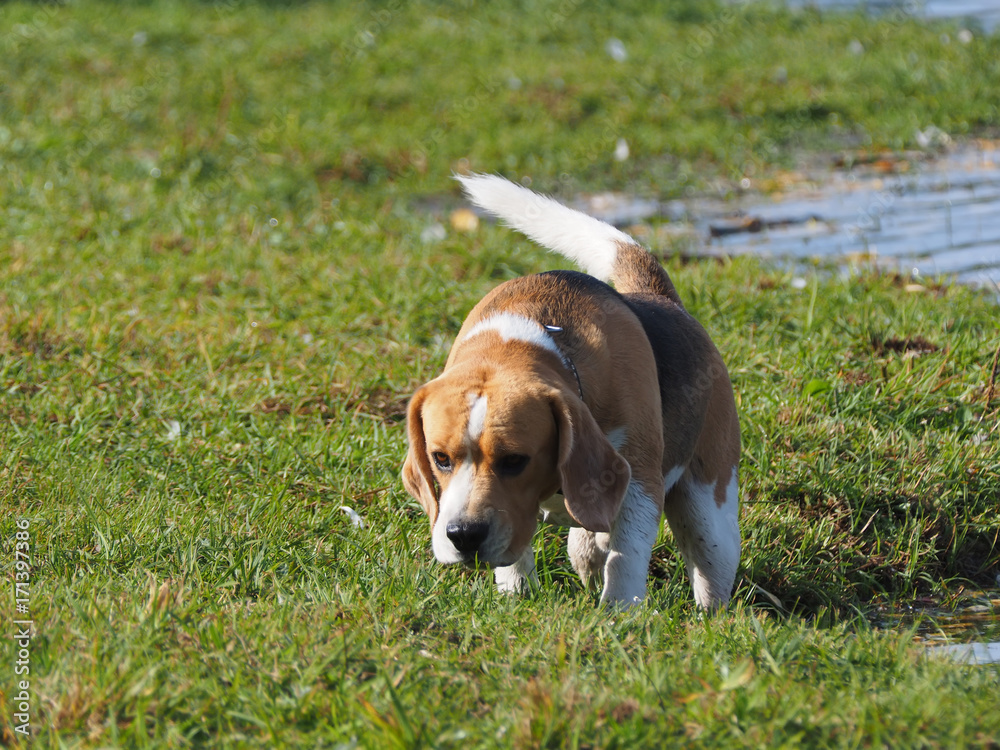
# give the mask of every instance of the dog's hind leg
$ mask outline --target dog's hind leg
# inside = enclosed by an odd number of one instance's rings
[[[741,542],[738,524],[738,485],[736,468],[734,467],[727,481],[721,478],[712,483],[700,482],[689,473],[685,474],[667,494],[664,511],[687,568],[697,604],[707,611],[725,607],[729,603],[739,563]],[[717,483],[725,481],[724,487],[716,487]]]

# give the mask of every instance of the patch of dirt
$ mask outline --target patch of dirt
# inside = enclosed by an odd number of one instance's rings
[[[900,338],[892,337],[885,339],[873,337],[870,342],[873,351],[877,354],[895,353],[916,355],[936,352],[941,348],[920,336],[911,338]]]
[[[299,416],[316,415],[325,421],[332,421],[338,413],[351,412],[378,417],[384,424],[395,424],[405,420],[409,394],[398,394],[385,387],[377,387],[366,393],[355,387],[337,385],[329,394],[309,396],[294,402],[285,397],[278,396],[265,398],[256,405],[256,410],[262,413],[284,416],[291,415]]]
[[[863,371],[857,370],[841,370],[838,375],[843,382],[848,385],[864,385],[872,381],[872,376]]]
[[[938,297],[942,297],[946,295],[948,291],[948,287],[946,283],[925,278],[921,278],[920,283],[915,283],[912,276],[895,273],[889,273],[884,275],[894,287],[911,292],[932,292]]]
[[[426,155],[419,150],[397,149],[386,155],[372,154],[351,150],[342,154],[338,163],[326,165],[316,170],[315,174],[318,181],[322,184],[341,182],[350,182],[363,185],[380,178],[395,179],[412,172],[423,174],[427,171]]]
[[[188,255],[194,250],[194,244],[189,238],[176,232],[175,234],[159,234],[153,237],[150,244],[150,248],[153,253],[159,255],[167,254],[173,252],[178,252],[183,255]]]
[[[60,335],[46,328],[42,319],[37,315],[36,317],[19,321],[12,321],[0,329],[0,353],[19,355],[29,354],[44,360],[52,359],[62,355],[69,349],[78,350],[76,342],[69,338]]]

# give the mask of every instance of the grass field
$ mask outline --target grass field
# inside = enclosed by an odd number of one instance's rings
[[[558,260],[492,224],[468,235],[449,230],[445,208],[460,205],[453,170],[498,172],[558,195],[607,188],[666,198],[726,189],[745,176],[762,185],[810,150],[913,148],[916,130],[934,124],[956,137],[994,134],[1000,124],[1000,37],[978,34],[961,44],[953,26],[926,27],[900,14],[876,20],[679,0],[602,5],[573,0],[473,7],[470,3],[72,3],[0,3],[0,475],[2,566],[14,595],[18,538],[31,553],[27,614],[34,623],[27,677],[14,674],[20,651],[13,637],[0,640],[0,730],[5,745],[27,745],[16,729],[18,680],[30,679],[30,725],[35,747],[955,747],[998,746],[1000,670],[970,669],[923,657],[908,633],[873,629],[865,613],[931,596],[945,605],[994,580],[1000,566],[1000,387],[995,384],[1000,333],[995,299],[962,287],[860,272],[847,277],[817,269],[801,290],[786,272],[750,260],[688,261],[671,247],[657,247],[689,308],[709,329],[730,366],[741,410],[744,556],[732,610],[707,620],[698,616],[668,531],[656,544],[648,606],[621,615],[602,612],[570,571],[561,531],[544,529],[538,559],[543,590],[522,600],[495,595],[488,575],[434,565],[426,520],[399,483],[407,396],[440,368],[466,311],[502,279],[559,266]],[[620,39],[628,59],[613,60],[605,46]],[[631,157],[613,158],[622,137]]]

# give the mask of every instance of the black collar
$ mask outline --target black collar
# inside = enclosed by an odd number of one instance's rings
[[[577,369],[571,358],[565,352],[557,343],[557,347],[561,359],[563,363],[573,374],[578,386],[579,394],[582,401],[584,397],[581,380]],[[559,333],[565,331],[562,327],[551,325],[543,324],[543,328],[550,333]]]

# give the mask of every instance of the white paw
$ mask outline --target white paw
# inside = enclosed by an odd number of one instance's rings
[[[538,584],[537,574],[535,569],[533,549],[529,547],[517,562],[510,566],[498,567],[494,569],[495,583],[498,591],[505,593],[516,594],[525,593]]]

